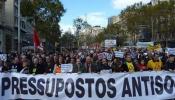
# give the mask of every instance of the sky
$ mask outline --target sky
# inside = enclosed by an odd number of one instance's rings
[[[151,1],[149,0],[59,0],[61,1],[63,5],[66,10],[66,12],[62,18],[61,17],[61,22],[59,23],[63,32],[67,31],[69,30],[73,32],[75,30],[73,27],[73,20],[79,17],[85,20],[87,20],[88,23],[93,26],[98,25],[103,26],[101,27],[106,27],[107,25],[108,19],[110,16],[114,16],[119,15],[122,10],[128,6],[142,1],[143,3],[147,3]]]

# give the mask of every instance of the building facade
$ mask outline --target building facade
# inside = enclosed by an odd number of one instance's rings
[[[10,35],[11,35],[13,31],[10,27],[6,25],[6,14],[5,10],[6,6],[5,4],[7,0],[0,0],[0,52],[1,52],[5,53],[10,51],[13,49],[11,47],[13,46],[11,45],[12,43],[10,40]]]
[[[4,25],[5,21],[4,22],[5,17],[4,14],[5,16],[5,0],[0,0],[0,49],[1,51],[5,51],[5,33],[4,29],[5,23]]]
[[[98,26],[93,26],[91,30],[91,34],[92,36],[96,36],[104,30],[104,27]]]
[[[99,25],[91,27],[84,28],[86,29],[81,30],[81,34],[79,35],[85,35],[96,36],[105,29],[103,28],[105,27],[97,26]]]
[[[151,0],[152,5],[155,5],[159,3],[159,2],[168,1],[170,0]]]
[[[108,25],[118,23],[120,21],[120,17],[118,16],[112,16],[108,18]]]
[[[32,31],[32,27],[31,24],[27,22],[27,17],[26,17],[18,16],[18,12],[20,8],[17,7],[19,7],[18,5],[20,0],[6,0],[5,5],[5,13],[6,17],[5,18],[6,24],[5,22],[6,26],[7,26],[12,30],[13,30],[12,34],[11,34],[10,38],[9,38],[12,43],[12,50],[17,50],[18,40],[18,18],[20,17],[20,38],[21,36],[20,40],[21,40],[20,44],[21,48],[24,46],[29,45],[27,44],[31,42]]]

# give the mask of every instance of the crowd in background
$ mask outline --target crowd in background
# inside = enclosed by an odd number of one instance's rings
[[[108,73],[117,72],[127,72],[148,71],[161,71],[159,70],[175,71],[175,56],[164,51],[164,50],[160,52],[154,51],[149,51],[145,49],[130,48],[126,48],[124,49],[118,49],[118,51],[120,51],[124,52],[124,54],[123,58],[115,57],[115,52],[111,49],[105,49],[87,50],[67,51],[60,53],[51,53],[39,52],[35,53],[31,51],[27,51],[22,53],[23,54],[12,53],[8,54],[8,56],[7,61],[4,61],[0,60],[0,72],[15,72],[27,74],[42,74],[55,73],[53,74],[61,73],[61,64],[72,64],[73,68],[72,73],[103,73],[110,72]]]

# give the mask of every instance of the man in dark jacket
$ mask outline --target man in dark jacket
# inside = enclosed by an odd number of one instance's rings
[[[81,73],[85,72],[85,68],[81,62],[80,59],[76,59],[76,64],[73,64],[73,71],[71,72],[76,73]]]
[[[84,65],[85,69],[85,73],[95,73],[99,72],[99,69],[96,64],[92,63],[92,58],[89,56],[87,56],[86,59],[86,61]]]
[[[108,60],[104,58],[103,60],[102,58],[102,63],[100,67],[100,71],[101,73],[106,72],[112,72],[112,67],[109,66],[107,61]]]
[[[170,71],[175,70],[175,63],[174,58],[175,60],[174,55],[170,55],[167,62],[166,62],[165,66],[165,70],[166,70]]]
[[[43,73],[44,67],[42,70],[43,65],[42,67],[40,63],[39,65],[39,59],[38,58],[34,58],[33,60],[33,64],[29,69],[29,73],[34,75],[39,74],[43,74],[44,72]]]
[[[45,72],[48,73],[53,73],[54,67],[54,63],[51,62],[51,59],[48,55],[46,58],[46,67]]]
[[[10,71],[13,72],[20,72],[21,71],[23,67],[22,66],[19,62],[19,58],[17,57],[15,57],[11,65],[10,66]]]

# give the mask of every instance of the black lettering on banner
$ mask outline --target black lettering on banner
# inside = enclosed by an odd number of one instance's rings
[[[163,84],[161,82],[163,81],[161,77],[160,76],[156,76],[155,79],[155,85],[159,88],[155,88],[156,93],[159,95],[161,95],[163,92]]]
[[[145,91],[145,95],[148,96],[148,86],[147,82],[149,81],[149,76],[142,76],[141,79],[141,81],[145,82],[144,83]]]
[[[125,78],[124,81],[122,95],[122,97],[125,97],[125,95],[129,95],[127,96],[132,97],[132,95],[129,83],[128,78]]]
[[[39,79],[38,80],[37,84],[38,90],[37,88],[38,94],[43,95],[44,95],[44,88],[43,84],[45,84],[45,80],[41,78]]]
[[[2,84],[1,82],[2,86],[1,84],[2,89],[1,92],[1,96],[4,96],[5,94],[5,90],[9,89],[11,84],[10,79],[9,77],[3,77],[2,80]]]
[[[151,83],[150,81],[151,87],[152,95],[155,95],[154,85],[154,81],[153,76],[150,77]]]
[[[21,77],[20,80],[20,86],[21,94],[28,94],[28,90],[26,90],[27,88],[27,78],[25,77]]]
[[[74,82],[72,78],[68,78],[70,79],[67,79],[65,86],[65,94],[70,98],[72,98],[74,94],[75,89]],[[69,84],[71,85],[71,89],[68,88]],[[71,90],[70,92],[68,91]]]
[[[111,78],[107,81],[107,85],[108,87],[112,92],[112,93],[109,91],[107,91],[107,95],[111,98],[114,98],[116,95],[117,91],[115,87],[116,86],[111,85],[114,84],[115,84],[115,79]]]
[[[63,91],[64,87],[64,80],[62,78],[58,78],[60,79],[57,79],[56,88],[56,93],[55,97],[58,97],[58,92],[59,92]],[[61,85],[61,86],[60,87],[60,85]]]
[[[105,96],[106,90],[106,85],[104,79],[100,78],[96,81],[96,83],[95,87],[97,88],[95,88],[97,96],[100,98],[103,98]],[[98,90],[100,90],[99,86],[101,85],[99,84],[102,84],[102,88],[100,89],[102,89],[102,93],[100,93],[100,91]]]
[[[164,87],[165,91],[169,94],[172,94],[173,92],[174,81],[171,76],[166,76],[165,79],[164,84],[165,82]],[[167,82],[170,81],[170,83]],[[171,86],[168,85],[169,83],[170,85]],[[169,86],[169,87],[168,88],[168,86]]]
[[[76,93],[77,97],[82,98],[85,94],[85,89],[83,88],[84,87],[79,84],[84,84],[84,80],[82,78],[78,78],[76,81],[76,88],[80,91],[76,91]]]
[[[20,91],[18,87],[19,83],[19,81],[17,77],[12,77],[12,93],[13,95],[16,89],[16,93],[19,94],[20,94]]]
[[[133,93],[133,97],[137,96],[136,95],[136,90],[138,94],[140,96],[142,96],[141,83],[140,76],[139,78],[138,76],[136,81],[136,77],[132,77],[132,83]]]
[[[52,80],[52,84],[53,85],[49,86],[50,82],[50,81],[49,77],[46,82],[46,91],[45,92],[48,97],[52,97],[54,92],[55,86],[55,79],[53,77]],[[51,92],[49,94],[49,87],[51,88]]]
[[[32,83],[36,83],[36,79],[33,77],[31,77],[28,81],[28,85],[32,88],[29,88],[29,92],[31,95],[35,95],[36,93],[36,88],[34,84]]]
[[[88,85],[88,97],[92,97],[92,83],[94,83],[94,79],[92,78],[87,78],[86,80],[85,78],[85,83],[89,84]]]

